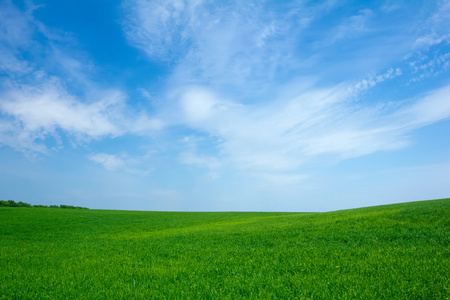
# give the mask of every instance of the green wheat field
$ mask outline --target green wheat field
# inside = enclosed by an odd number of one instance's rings
[[[450,299],[450,199],[442,199],[322,213],[179,212],[159,212],[0,207],[0,299]]]

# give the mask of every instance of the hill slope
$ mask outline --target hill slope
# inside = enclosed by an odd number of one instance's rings
[[[324,213],[230,213],[146,212],[83,210],[54,210],[42,208],[0,208],[0,299],[33,298],[127,299],[138,298],[171,299],[226,298],[359,299],[449,299],[450,241],[450,198]]]

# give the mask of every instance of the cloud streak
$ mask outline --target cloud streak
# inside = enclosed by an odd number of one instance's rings
[[[418,99],[398,99],[385,104],[381,99],[370,104],[361,100],[376,87],[402,78],[405,74],[398,65],[374,70],[369,68],[362,78],[347,77],[351,66],[345,66],[342,79],[326,84],[322,83],[329,66],[318,63],[342,45],[360,37],[378,50],[380,39],[374,38],[387,30],[384,24],[377,24],[379,16],[399,13],[397,9],[375,8],[355,9],[337,21],[327,21],[326,17],[335,8],[333,4],[319,5],[301,3],[280,5],[278,9],[287,12],[282,19],[261,4],[239,2],[221,3],[174,1],[139,1],[126,4],[126,18],[123,23],[125,33],[131,44],[146,52],[150,59],[163,60],[174,66],[167,95],[172,117],[165,116],[168,125],[188,127],[207,135],[211,145],[208,153],[183,152],[181,162],[211,168],[212,161],[241,170],[273,173],[299,171],[304,165],[321,157],[332,157],[334,161],[362,156],[381,151],[401,149],[410,144],[410,135],[413,130],[448,118],[446,87],[433,90]],[[402,55],[417,47],[417,40],[428,37],[429,33],[419,30],[407,36],[403,26],[397,26],[399,39],[403,44],[393,41],[391,46],[405,51]],[[440,43],[445,40],[443,10],[429,18],[433,36],[439,35]],[[332,22],[333,29],[327,34],[318,35],[312,43],[306,29],[312,30],[314,22]],[[354,56],[371,60],[364,53],[365,46],[359,51],[353,50]],[[391,57],[378,57],[378,62],[386,66]],[[304,77],[305,66],[318,70]],[[296,77],[285,80],[295,69]],[[311,13],[306,17],[303,12],[309,9]],[[364,69],[364,64],[352,68]]]
[[[218,100],[214,94],[197,88],[186,92],[181,104],[188,124],[215,137],[221,157],[238,168],[254,170],[294,170],[318,155],[333,155],[340,159],[362,156],[379,151],[398,149],[408,145],[410,131],[449,118],[450,88],[449,86],[431,92],[419,100],[403,106],[388,114],[384,113],[384,107],[362,107],[356,110],[350,87],[343,87],[317,90],[310,89],[305,93],[299,94],[296,98],[276,101],[276,106],[272,103],[248,106]],[[200,100],[204,110],[195,110]],[[191,103],[185,103],[187,98],[197,99]],[[191,111],[196,111],[193,123]]]
[[[113,171],[122,168],[125,164],[125,162],[120,158],[115,155],[108,154],[104,153],[96,153],[95,154],[91,154],[88,158],[93,162],[101,164],[105,169],[109,171]]]
[[[24,138],[23,143],[19,146],[27,150],[36,149],[35,140],[40,139],[42,140],[49,136],[56,136],[58,130],[62,130],[79,140],[109,136],[113,137],[122,134],[122,129],[115,124],[121,119],[121,110],[124,104],[123,95],[117,91],[106,91],[102,99],[91,103],[83,103],[68,93],[56,78],[52,78],[39,85],[20,85],[13,87],[1,96],[0,107],[2,113],[14,119],[15,134]]]
[[[0,112],[7,121],[3,120],[0,126],[0,144],[9,146],[19,151],[47,153],[46,140],[53,139],[62,147],[61,134],[69,136],[73,144],[106,138],[112,138],[128,134],[147,135],[152,132],[160,130],[164,125],[162,121],[149,116],[146,111],[137,112],[127,104],[127,93],[114,87],[108,88],[92,79],[97,68],[82,51],[76,47],[76,42],[69,34],[50,29],[34,18],[33,13],[40,8],[31,6],[22,11],[17,8],[9,1],[2,1],[0,5],[0,67],[0,74],[8,74],[0,85]],[[72,46],[70,50],[65,44]]]

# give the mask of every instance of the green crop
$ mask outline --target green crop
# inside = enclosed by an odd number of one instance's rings
[[[153,212],[49,209],[0,207],[0,299],[448,299],[450,282],[450,199],[443,199],[323,213],[173,212]]]

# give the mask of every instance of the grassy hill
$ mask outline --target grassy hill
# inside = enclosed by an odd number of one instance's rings
[[[211,213],[80,210],[54,210],[42,208],[0,207],[0,299],[74,299],[266,299],[450,299],[450,199],[443,199],[323,213],[252,213],[218,212]]]

